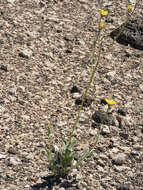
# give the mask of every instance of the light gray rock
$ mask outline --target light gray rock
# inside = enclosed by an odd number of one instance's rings
[[[0,113],[1,113],[5,112],[5,108],[2,106],[0,106]]]
[[[0,173],[3,173],[4,172],[2,168],[0,166]]]
[[[9,163],[7,164],[11,165],[15,165],[14,166],[21,164],[21,160],[19,158],[15,157],[10,157],[9,159]]]
[[[87,121],[89,117],[88,116],[88,115],[83,112],[82,112],[80,116],[80,117],[79,121],[82,122],[86,121],[86,119]]]
[[[7,2],[12,4],[16,2],[16,0],[7,0]]]
[[[89,134],[92,136],[96,136],[98,131],[98,129],[94,128],[96,129],[89,129]]]
[[[101,134],[104,135],[109,135],[110,134],[110,130],[109,126],[105,125],[102,125],[102,129]]]
[[[66,188],[63,187],[59,188],[59,190],[66,190],[64,189]]]
[[[31,50],[25,49],[23,50],[19,53],[19,55],[20,57],[25,58],[27,59],[31,57],[33,53]]]
[[[77,93],[73,93],[72,97],[76,99],[81,98],[81,94]]]
[[[53,151],[56,153],[60,151],[59,147],[57,145],[53,145]]]
[[[58,127],[61,127],[66,125],[67,123],[64,121],[58,121],[57,124]]]
[[[25,120],[30,120],[30,116],[26,115],[25,115],[20,116]]]
[[[126,171],[130,170],[130,168],[125,166],[114,166],[114,168],[117,172]]]
[[[120,165],[125,164],[127,157],[127,155],[123,153],[118,153],[117,155],[113,155],[112,158],[114,164],[116,165]]]
[[[114,79],[116,72],[117,71],[111,71],[107,73],[106,76],[108,79]]]
[[[5,157],[7,156],[1,153],[0,154],[0,160],[3,159],[7,158]]]

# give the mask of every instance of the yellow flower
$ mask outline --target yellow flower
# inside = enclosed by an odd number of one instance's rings
[[[105,23],[103,22],[101,22],[99,26],[100,29],[103,29],[105,27]]]
[[[113,105],[117,104],[117,102],[113,100],[109,100],[108,98],[105,98],[105,100],[109,106],[115,106]]]
[[[49,127],[48,125],[48,129],[51,129],[52,128],[51,124]]]
[[[133,11],[133,7],[130,5],[128,5],[127,10],[128,8],[128,12],[132,12]]]
[[[102,9],[101,10],[100,12],[102,16],[104,16],[108,15],[108,11],[106,11]]]

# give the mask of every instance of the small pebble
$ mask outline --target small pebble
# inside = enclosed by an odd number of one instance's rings
[[[124,139],[128,139],[129,135],[125,133],[120,133],[120,136],[124,138]]]
[[[2,64],[0,69],[6,72],[8,72],[7,66],[3,65]]]
[[[13,147],[9,147],[8,152],[10,154],[16,154],[17,153]]]
[[[0,154],[0,160],[3,159],[7,158],[6,157],[6,155],[2,154]]]
[[[102,129],[101,134],[104,135],[109,135],[110,134],[110,130],[108,126],[106,125],[102,125]]]
[[[112,157],[113,163],[116,165],[120,165],[125,164],[127,157],[124,153],[118,153],[117,155],[113,156]]]
[[[72,93],[79,93],[80,91],[77,86],[73,86],[71,90],[69,91]]]
[[[126,116],[126,112],[125,108],[120,108],[118,111],[119,114],[123,116]]]
[[[9,159],[8,166],[15,166],[21,164],[21,160],[19,158],[15,157],[10,157]]]
[[[105,99],[101,99],[101,102],[99,103],[106,105],[107,103]]]
[[[116,189],[119,190],[131,190],[129,185],[127,184],[123,184],[119,185],[120,186]]]
[[[19,57],[26,58],[27,59],[31,57],[33,53],[31,50],[28,50],[26,49],[24,50],[19,53]]]

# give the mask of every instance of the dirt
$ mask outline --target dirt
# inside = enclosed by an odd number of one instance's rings
[[[93,154],[84,161],[81,167],[73,170],[70,175],[63,179],[55,176],[47,169],[48,158],[45,149],[49,144],[46,132],[49,125],[53,126],[54,136],[54,141],[53,146],[60,146],[61,138],[64,134],[67,138],[75,120],[78,109],[81,96],[88,84],[90,71],[90,60],[93,49],[93,43],[97,34],[99,18],[100,8],[98,1],[92,0],[11,0],[1,0],[0,3],[0,189],[3,190],[65,190],[72,190],[76,189],[89,190],[139,190],[143,189],[143,87],[143,51],[115,42],[111,48],[108,48],[113,41],[110,37],[110,33],[117,28],[125,21],[126,9],[126,1],[103,1],[102,8],[109,10],[109,16],[107,20],[106,27],[101,34],[105,36],[101,56],[101,63],[99,66],[85,105],[82,112],[75,135],[76,139],[76,151],[80,153],[87,148],[89,144],[94,148]],[[105,123],[102,127],[100,142],[95,148],[94,146],[98,124],[92,119],[95,112],[101,113],[107,109],[107,105],[103,103],[105,98],[113,99],[118,102],[111,114],[114,121]],[[135,12],[134,17],[142,15],[143,5],[143,1],[141,0]]]

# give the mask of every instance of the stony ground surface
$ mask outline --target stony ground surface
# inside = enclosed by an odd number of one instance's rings
[[[48,139],[46,135],[46,130],[48,125],[53,125],[55,137],[55,145],[59,146],[61,135],[68,135],[75,118],[79,106],[78,101],[88,82],[90,70],[90,59],[93,46],[93,42],[97,33],[99,17],[99,5],[97,0],[4,0],[0,0],[0,189],[3,190],[71,190],[77,189],[84,190],[139,190],[143,189],[143,109],[143,51],[116,43],[109,49],[109,45],[114,41],[109,37],[104,40],[102,51],[102,59],[91,89],[87,98],[89,100],[83,110],[81,117],[75,136],[77,140],[76,149],[79,153],[88,147],[89,142],[93,147],[97,130],[94,119],[93,114],[98,115],[100,109],[106,111],[106,105],[102,104],[104,97],[112,98],[118,102],[112,113],[112,122],[108,122],[104,124],[100,142],[92,156],[87,159],[80,168],[73,170],[70,176],[64,179],[58,179],[51,174],[47,167],[48,159],[44,148],[48,145]],[[109,14],[106,31],[102,33],[107,35],[124,22],[126,13],[126,1],[110,1],[104,1],[103,7],[109,10]],[[143,8],[143,0],[141,0],[134,14],[141,16]],[[74,85],[78,88],[80,92],[74,93],[71,91]]]

